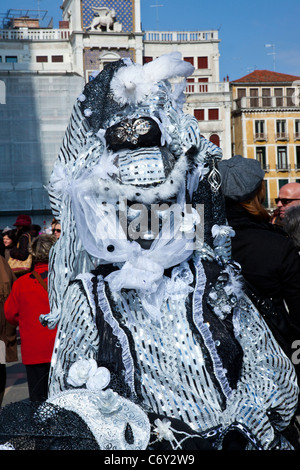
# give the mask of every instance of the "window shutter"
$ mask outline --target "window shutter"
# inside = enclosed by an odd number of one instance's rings
[[[219,109],[209,109],[208,112],[208,119],[211,120],[218,120],[219,118]]]
[[[205,57],[198,57],[198,69],[207,69],[208,67],[208,58],[207,56]]]
[[[194,115],[197,120],[199,121],[203,121],[204,119],[204,109],[195,109],[194,111]]]

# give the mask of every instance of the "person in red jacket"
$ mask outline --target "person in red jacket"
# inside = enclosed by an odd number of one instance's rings
[[[30,249],[33,259],[33,271],[19,278],[13,285],[11,292],[4,305],[4,310],[7,321],[13,325],[19,326],[19,330],[21,342],[21,351],[22,361],[26,368],[29,393],[29,397],[31,401],[43,401],[47,400],[49,371],[56,333],[56,329],[51,330],[41,324],[39,320],[40,315],[49,313],[50,309],[47,289],[48,281],[48,267],[49,253],[56,240],[53,235],[41,235],[34,240]]]

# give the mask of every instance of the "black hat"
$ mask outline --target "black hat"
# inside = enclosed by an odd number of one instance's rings
[[[240,155],[236,155],[229,159],[220,161],[218,167],[222,180],[222,191],[225,197],[233,200],[237,202],[245,201],[252,198],[255,194],[264,178],[265,173],[261,168],[259,161],[252,159],[245,158]]]

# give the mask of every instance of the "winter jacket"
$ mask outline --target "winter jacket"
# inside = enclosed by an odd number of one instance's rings
[[[0,256],[0,342],[3,341],[5,345],[5,362],[4,362],[2,357],[0,360],[0,363],[13,362],[18,361],[17,346],[16,327],[7,322],[4,313],[4,304],[10,293],[13,284],[16,280],[16,277],[10,268],[7,262],[4,257]]]
[[[25,364],[30,364],[49,363],[51,359],[56,333],[56,329],[51,330],[41,325],[39,318],[41,314],[48,314],[50,310],[48,297],[48,293],[35,277],[30,273],[22,276],[13,284],[11,293],[5,303],[4,310],[7,321],[16,326],[19,326],[19,330],[21,341],[21,350],[22,362]],[[47,283],[48,269],[48,264],[38,263],[34,268]]]
[[[29,244],[32,240],[32,237],[27,228],[23,228],[17,236],[17,238],[16,245],[12,247],[11,251],[10,252],[10,256],[15,259],[22,260],[22,261],[26,260],[29,254]]]
[[[242,206],[238,205],[227,206],[226,211],[229,225],[234,229],[235,235],[232,239],[232,258],[241,265],[243,277],[249,282],[264,296],[272,299],[274,304],[283,309],[285,301],[294,324],[300,327],[300,258],[292,242],[282,230],[271,224],[266,222],[257,222]]]

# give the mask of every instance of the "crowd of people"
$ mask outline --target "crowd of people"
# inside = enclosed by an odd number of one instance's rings
[[[50,308],[49,304],[47,287],[48,281],[48,265],[50,249],[59,237],[60,232],[54,231],[61,226],[56,219],[52,219],[51,228],[46,233],[42,231],[40,226],[32,223],[31,217],[27,215],[19,215],[14,223],[15,228],[7,227],[2,230],[0,242],[0,309],[0,406],[3,400],[6,382],[6,363],[18,361],[17,341],[21,341],[21,359],[26,368],[29,393],[30,400],[44,401],[47,397],[47,390],[48,376],[55,335],[55,330],[44,329],[39,321],[39,315],[48,313]],[[22,265],[16,265],[20,260]]]
[[[243,276],[247,283],[248,293],[254,301],[260,302],[259,308],[263,299],[269,299],[276,313],[281,319],[281,331],[274,330],[274,325],[270,325],[274,335],[281,334],[277,338],[291,360],[294,351],[292,339],[296,340],[300,335],[300,317],[299,313],[300,297],[300,259],[296,246],[295,237],[292,233],[291,223],[286,223],[290,218],[290,212],[300,208],[300,197],[300,183],[289,183],[282,187],[276,200],[278,212],[275,223],[273,215],[268,212],[264,206],[266,195],[264,173],[258,161],[236,155],[230,159],[220,162],[220,171],[222,178],[222,189],[225,197],[227,218],[229,225],[235,230],[235,235],[232,239],[232,258],[241,265]],[[300,219],[296,220],[294,215],[294,227],[300,227]],[[293,332],[284,331],[283,322],[288,329]],[[299,364],[294,364],[299,375]]]

